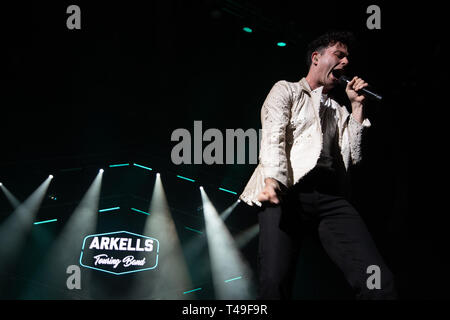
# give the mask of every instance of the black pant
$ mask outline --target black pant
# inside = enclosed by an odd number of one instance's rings
[[[327,186],[304,183],[290,189],[284,197],[282,203],[276,206],[265,206],[259,214],[259,220],[260,230],[258,262],[259,276],[259,299],[290,299],[292,295],[292,288],[295,276],[296,264],[299,254],[302,235],[302,230],[307,224],[312,225],[317,229],[321,242],[326,252],[335,264],[340,268],[348,282],[353,289],[357,299],[393,299],[397,297],[391,272],[382,259],[363,221],[358,213],[345,198],[336,192],[328,190]],[[366,269],[373,264],[380,268],[381,289],[369,289],[366,282],[373,272]]]

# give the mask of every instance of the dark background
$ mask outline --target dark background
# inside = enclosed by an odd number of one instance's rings
[[[413,160],[418,152],[415,122],[410,116],[426,104],[416,95],[424,89],[420,79],[435,79],[437,91],[444,74],[434,63],[443,58],[443,38],[440,33],[443,13],[431,3],[427,7],[408,3],[361,2],[352,4],[346,2],[258,1],[187,1],[165,0],[145,2],[39,2],[2,5],[2,50],[4,54],[2,74],[4,80],[1,107],[2,150],[0,160],[0,179],[23,201],[48,174],[75,167],[91,170],[116,162],[139,161],[167,175],[183,174],[207,185],[224,186],[238,193],[242,191],[256,165],[172,165],[169,153],[175,144],[169,139],[175,128],[185,128],[192,132],[194,120],[202,120],[203,128],[234,129],[260,128],[259,110],[272,85],[278,80],[297,81],[306,75],[305,50],[307,43],[327,30],[333,29],[353,31],[359,44],[350,54],[351,74],[356,74],[372,84],[384,97],[382,103],[367,105],[366,110],[372,125],[366,140],[364,162],[353,170],[354,189],[352,202],[364,218],[383,255],[397,277],[400,298],[449,298],[445,274],[449,264],[442,238],[443,227],[433,217],[433,210],[413,216],[409,190]],[[305,275],[299,278],[304,287],[296,292],[296,298],[337,298],[349,296],[345,283],[321,251],[309,250],[321,247],[313,237],[299,265]],[[81,7],[81,30],[68,30],[66,9],[72,3]],[[368,30],[366,9],[372,3],[381,7],[381,30]],[[242,229],[255,218],[247,206],[241,204],[238,208],[242,222],[235,217],[230,223],[230,228]],[[180,210],[193,211],[199,204],[199,196],[186,205],[175,195],[170,205]],[[59,191],[64,190],[75,199],[83,195],[72,190],[73,182],[67,182]],[[226,208],[234,199],[218,195],[216,206]],[[4,196],[1,200],[3,217],[11,212]],[[247,255],[252,262],[257,248],[254,243]],[[346,98],[337,90],[337,99],[347,105]],[[275,46],[280,39],[288,43],[286,47]],[[253,33],[242,32],[244,26],[252,27]],[[62,199],[60,206],[71,206]],[[113,195],[123,191],[111,190]],[[179,194],[175,186],[171,191]]]

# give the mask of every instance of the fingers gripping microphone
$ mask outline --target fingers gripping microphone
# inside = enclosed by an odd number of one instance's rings
[[[371,91],[366,87],[359,90],[359,92],[368,98],[372,98],[374,100],[381,101],[383,97]],[[343,75],[339,77],[339,80],[341,84],[345,85],[351,81],[349,78]]]

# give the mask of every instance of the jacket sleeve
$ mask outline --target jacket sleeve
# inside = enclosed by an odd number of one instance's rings
[[[262,133],[259,159],[262,166],[264,179],[270,177],[276,179],[287,187],[288,179],[286,148],[286,128],[289,122],[292,102],[292,93],[287,81],[279,81],[273,86],[265,100],[262,107],[261,112]]]
[[[364,133],[367,128],[371,126],[370,122],[367,118],[361,123],[354,119],[352,114],[350,114],[348,124],[348,128],[350,148],[351,164],[355,164],[359,163],[362,159],[362,141]]]

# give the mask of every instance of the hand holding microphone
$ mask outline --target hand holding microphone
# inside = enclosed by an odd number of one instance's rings
[[[362,89],[368,86],[368,84],[362,79],[356,76],[350,81],[348,82],[347,83],[345,90],[348,97],[351,103],[352,107],[358,107],[363,105],[366,98],[366,96],[362,94]]]
[[[353,118],[360,123],[362,123],[364,119],[363,110],[363,104],[366,97],[379,101],[383,98],[381,96],[374,93],[368,89],[368,84],[362,79],[356,76],[351,80],[342,74],[339,78],[340,83],[346,86],[345,90],[350,101],[351,102]]]
[[[357,96],[362,95],[366,97],[374,100],[381,101],[383,97],[375,93],[368,88],[368,84],[361,79],[357,77],[350,79],[343,75],[339,77],[340,84],[346,85],[346,91],[349,96],[350,102],[354,99],[363,101],[363,98],[358,99]],[[355,97],[354,93],[357,93]]]

